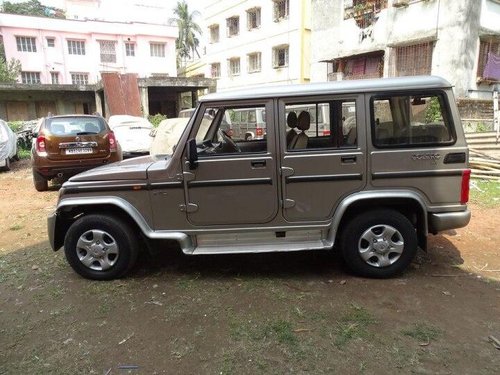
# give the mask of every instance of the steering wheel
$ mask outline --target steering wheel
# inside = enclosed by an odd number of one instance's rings
[[[227,133],[227,132],[221,129],[219,129],[219,133],[222,139],[222,143],[221,148],[222,148],[224,152],[241,152],[241,149]]]

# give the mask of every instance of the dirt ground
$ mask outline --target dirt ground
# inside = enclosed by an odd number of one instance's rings
[[[28,160],[13,164],[13,171],[0,174],[0,374],[127,374],[279,374],[302,373],[376,374],[397,373],[437,374],[499,374],[500,354],[488,337],[500,338],[500,206],[471,204],[473,218],[469,227],[429,238],[428,254],[421,252],[408,271],[400,277],[386,280],[373,280],[354,277],[347,272],[337,254],[326,252],[256,255],[187,257],[172,249],[154,257],[143,256],[130,278],[110,282],[92,282],[77,276],[66,263],[63,252],[52,252],[47,241],[46,216],[54,207],[57,197],[57,187],[46,193],[35,192]]]

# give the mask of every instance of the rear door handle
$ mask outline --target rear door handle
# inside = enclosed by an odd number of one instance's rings
[[[264,160],[254,160],[250,162],[252,163],[251,164],[252,168],[262,168],[266,167],[266,161]]]
[[[357,157],[352,155],[348,156],[342,156],[341,158],[341,162],[345,164],[351,164],[356,163],[357,159]]]

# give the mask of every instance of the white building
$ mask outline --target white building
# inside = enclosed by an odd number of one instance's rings
[[[187,75],[198,75],[218,79],[217,90],[223,91],[228,89],[277,84],[301,83],[310,81],[310,0],[229,0],[225,1],[207,0],[202,13],[203,19],[205,52],[198,63],[192,64],[186,71]]]
[[[500,0],[312,0],[312,50],[311,81],[318,81],[430,74],[442,76],[450,81],[455,87],[455,96],[462,97],[491,99],[493,90],[500,90]]]

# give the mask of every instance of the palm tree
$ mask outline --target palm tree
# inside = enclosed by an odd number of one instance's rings
[[[177,1],[176,7],[173,10],[175,17],[172,21],[176,22],[179,30],[179,34],[176,43],[177,55],[179,60],[183,62],[185,68],[187,58],[195,57],[195,53],[199,57],[198,49],[199,45],[199,40],[197,35],[202,33],[200,26],[193,19],[201,14],[197,11],[189,12],[188,5],[185,0]]]

